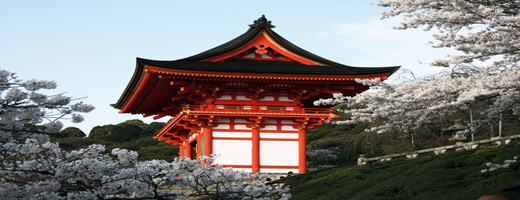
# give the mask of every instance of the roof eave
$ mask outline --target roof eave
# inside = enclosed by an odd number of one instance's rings
[[[141,61],[142,59],[137,57],[136,60],[136,67],[132,76],[132,77],[125,88],[125,89],[116,103],[110,105],[113,107],[117,109],[122,109],[124,105],[128,100],[135,89],[135,87],[141,78],[144,70],[144,66]]]

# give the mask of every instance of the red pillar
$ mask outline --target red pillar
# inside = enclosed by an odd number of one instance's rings
[[[190,143],[186,141],[184,145],[184,151],[186,151],[186,158],[191,159],[193,154],[191,153],[193,153],[192,150]]]
[[[203,154],[206,158],[207,157],[211,156],[212,152],[212,128],[210,127],[205,127],[203,130],[204,144],[204,150]]]
[[[259,129],[258,125],[253,125],[252,130],[252,172],[260,172],[260,159],[259,154],[260,146]]]
[[[202,149],[202,145],[201,141],[202,135],[199,131],[199,133],[197,133],[196,139],[197,143],[196,150],[196,155],[197,157],[195,158],[199,159],[201,158],[203,154]]]
[[[183,145],[179,145],[178,154],[179,158],[182,159],[184,158],[184,145],[182,144]]]
[[[306,172],[306,133],[305,129],[301,128],[303,129],[299,129],[298,140],[299,160],[299,164],[298,171],[299,169],[299,174],[302,174]]]

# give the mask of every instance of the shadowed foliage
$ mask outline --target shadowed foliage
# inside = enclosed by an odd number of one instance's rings
[[[98,126],[97,126],[92,129],[87,137],[84,137],[84,133],[74,127],[69,127],[65,129],[57,135],[52,137],[53,141],[58,142],[61,148],[68,150],[84,148],[91,144],[104,144],[108,149],[119,148],[133,150],[139,153],[138,160],[146,160],[159,159],[171,161],[177,157],[178,153],[177,147],[153,139],[153,137],[156,133],[156,131],[163,127],[165,123],[155,122],[147,124],[139,120],[129,120],[119,124]],[[80,134],[83,133],[83,138]]]
[[[294,199],[408,199],[478,199],[481,195],[496,194],[504,196],[511,200],[520,198],[519,193],[501,191],[504,189],[520,183],[520,163],[514,163],[508,168],[486,173],[481,173],[481,169],[487,169],[485,163],[489,162],[502,164],[506,160],[520,155],[520,144],[513,144],[497,147],[487,147],[476,150],[449,153],[444,155],[436,156],[424,156],[411,160],[398,160],[364,166],[345,165],[323,171],[290,177],[281,181],[290,185]]]

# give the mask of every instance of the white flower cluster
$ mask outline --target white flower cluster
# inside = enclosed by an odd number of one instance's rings
[[[483,169],[482,168],[481,173],[486,173],[495,171],[501,169],[506,169],[510,167],[512,167],[510,166],[518,161],[518,156],[514,156],[513,159],[510,159],[504,160],[503,164],[496,164],[489,162],[485,164],[487,168],[488,169]]]
[[[326,105],[334,105],[338,104],[343,103],[350,97],[345,96],[341,93],[334,93],[333,96],[333,98],[321,99],[321,98],[318,100],[313,102],[313,103],[315,106]]]
[[[488,60],[490,65],[499,68],[515,66],[519,66],[520,56],[520,16],[518,10],[519,5],[518,1],[504,1],[496,0],[492,1],[440,0],[379,0],[379,5],[391,9],[383,14],[383,18],[400,17],[404,19],[399,29],[423,28],[426,30],[435,30],[434,36],[436,40],[433,44],[434,47],[441,48],[452,48],[461,52],[460,55],[449,56],[447,59],[437,60],[433,64],[438,66],[471,65]]]
[[[53,81],[42,81],[34,79],[23,81],[17,78],[14,73],[0,69],[0,131],[0,138],[7,137],[7,133],[14,132],[20,133],[23,132],[30,132],[45,133],[56,132],[62,129],[62,123],[58,120],[69,119],[73,122],[77,123],[83,121],[82,113],[87,113],[93,110],[94,106],[79,102],[74,102],[72,98],[61,94],[53,95],[48,95],[48,92],[40,92],[43,90],[55,89],[58,85]]]
[[[351,116],[350,120],[342,121],[335,123],[352,123],[378,121],[383,124],[371,130],[380,134],[391,130],[399,130],[405,132],[411,131],[429,123],[434,123],[439,119],[445,118],[476,103],[489,105],[485,111],[488,120],[496,119],[501,113],[506,112],[520,116],[520,18],[517,1],[473,1],[455,0],[451,1],[439,0],[418,1],[414,0],[380,0],[379,5],[390,9],[383,14],[383,18],[402,17],[403,21],[399,29],[422,28],[435,31],[435,42],[432,47],[451,48],[460,51],[462,55],[450,56],[446,59],[434,61],[433,65],[451,67],[449,76],[433,77],[421,80],[414,80],[393,86],[381,84],[355,97],[346,97],[336,94],[331,99],[319,99],[314,105],[332,105],[341,103],[350,110],[343,111]],[[365,84],[372,84],[361,80],[356,81]],[[476,128],[471,126],[472,131]]]
[[[0,199],[218,199],[290,199],[288,188],[280,184],[267,183],[265,175],[239,172],[217,166],[207,165],[213,161],[208,159],[202,161],[190,160],[176,160],[172,162],[157,160],[138,162],[136,152],[120,149],[113,149],[111,154],[105,153],[104,145],[92,145],[84,149],[68,152],[60,149],[58,145],[48,142],[42,143],[29,138],[26,143],[20,144],[12,142],[0,143],[0,195]]]
[[[52,81],[44,81],[33,79],[26,81],[22,84],[27,90],[32,91],[36,91],[42,89],[55,89],[57,86],[56,82]]]
[[[104,145],[92,145],[87,148],[68,152],[63,150],[56,144],[48,142],[49,138],[45,133],[58,132],[63,126],[60,120],[69,117],[76,123],[84,120],[80,114],[92,111],[94,107],[81,102],[72,103],[73,99],[59,94],[50,96],[37,92],[42,89],[54,89],[57,84],[53,82],[30,80],[25,82],[18,80],[14,74],[0,69],[0,199],[290,199],[288,188],[280,184],[267,183],[265,175],[239,172],[217,166],[211,166],[212,160],[208,159],[200,161],[192,160],[176,160],[172,162],[157,160],[138,162],[136,152],[120,149],[113,149],[110,154],[106,153]],[[27,138],[24,143],[18,143],[22,138]]]
[[[520,68],[512,68],[500,73],[480,73],[465,77],[411,81],[393,86],[387,85],[374,87],[367,91],[354,97],[347,97],[337,94],[330,99],[316,101],[315,104],[330,104],[343,103],[347,109],[343,111],[350,114],[350,120],[335,123],[351,123],[379,121],[384,123],[372,130],[379,133],[391,130],[399,130],[404,131],[417,129],[427,123],[435,122],[460,110],[466,109],[472,104],[485,101],[488,106],[485,111],[489,119],[498,117],[499,113],[509,111],[516,115],[520,115],[520,72]]]
[[[379,84],[383,81],[379,78],[369,79],[361,79],[357,78],[356,77],[355,82],[360,83],[367,86],[374,86]]]

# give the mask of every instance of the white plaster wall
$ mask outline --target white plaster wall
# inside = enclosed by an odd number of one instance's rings
[[[228,124],[217,124],[219,125],[212,127],[215,129],[230,129],[230,125]]]
[[[260,138],[269,138],[286,139],[296,139],[298,138],[298,134],[294,133],[262,133],[261,131],[260,136]]]
[[[281,123],[284,124],[294,124],[296,123],[292,120],[281,120]]]
[[[273,101],[276,99],[272,96],[266,96],[260,99],[258,100],[263,101]]]
[[[296,129],[291,125],[283,125],[281,128],[281,130],[288,131],[298,131],[298,129]]]
[[[267,125],[263,127],[259,130],[277,130],[277,126],[275,125]]]
[[[213,131],[212,136],[215,137],[224,137],[241,138],[251,138],[252,136],[252,132],[231,132],[217,131]]]
[[[216,99],[219,100],[231,100],[232,98],[232,96],[230,95],[223,95],[220,97]]]
[[[265,124],[276,124],[277,122],[277,120],[272,119],[268,119],[263,122]]]
[[[248,98],[244,95],[237,95],[236,98],[238,100],[250,100],[252,99]]]
[[[245,119],[241,118],[238,118],[234,119],[234,122],[237,123],[247,123],[249,122]]]
[[[298,166],[298,141],[260,141],[260,165],[269,165]]]
[[[216,121],[218,123],[229,123],[230,121],[230,119],[228,118],[221,118]]]
[[[244,124],[236,124],[235,126],[234,124],[234,129],[239,130],[251,130],[251,128],[249,128]]]
[[[281,101],[291,102],[293,100],[289,99],[289,97],[285,96],[284,96],[279,96],[278,100]]]
[[[213,140],[213,154],[216,155],[214,163],[222,165],[251,165],[252,155],[251,148],[252,150],[252,144],[250,140]]]

